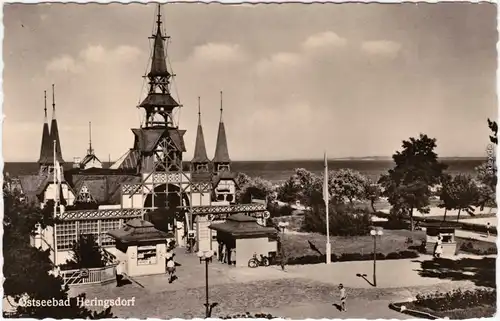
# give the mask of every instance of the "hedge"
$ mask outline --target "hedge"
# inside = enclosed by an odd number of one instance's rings
[[[344,253],[339,256],[335,254],[331,254],[331,262],[339,262],[360,261],[364,261],[373,260],[373,253]],[[326,260],[326,255],[308,255],[297,257],[293,257],[287,259],[286,265],[300,265],[313,264],[324,263]],[[376,253],[376,260],[386,260],[403,259],[418,258],[419,254],[413,251],[403,250],[405,251],[393,252],[386,255],[382,253]],[[272,264],[279,264],[279,261],[275,262]]]

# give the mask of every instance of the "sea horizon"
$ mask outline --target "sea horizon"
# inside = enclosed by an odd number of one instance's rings
[[[281,182],[288,179],[294,172],[296,168],[303,168],[317,174],[321,174],[324,169],[324,159],[315,159],[313,160],[264,160],[244,161],[236,160],[232,162],[232,171],[244,173],[252,177],[260,177],[275,183]],[[328,158],[328,164],[329,170],[335,170],[346,168],[358,171],[373,180],[378,180],[379,177],[393,167],[393,160],[390,158],[369,159],[365,158],[354,158],[344,159]],[[473,175],[475,168],[485,161],[485,158],[477,157],[443,157],[438,158],[448,165],[447,172],[451,174],[463,173]],[[8,173],[12,177],[23,175],[36,174],[39,165],[35,162],[5,162],[3,172]],[[64,163],[65,170],[72,168],[73,162]],[[103,167],[106,168],[114,162],[103,162]]]

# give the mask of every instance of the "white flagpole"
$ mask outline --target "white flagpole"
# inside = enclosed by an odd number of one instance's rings
[[[56,155],[56,140],[54,140],[53,143],[53,157],[54,161],[53,180],[55,190],[54,199],[54,217],[57,217],[57,190],[56,175],[57,166]]]
[[[325,151],[324,158],[324,180],[323,193],[325,203],[326,219],[326,235],[327,239],[326,244],[326,264],[330,264],[331,262],[331,245],[330,241],[329,222],[329,201],[328,180],[328,170],[327,155]]]

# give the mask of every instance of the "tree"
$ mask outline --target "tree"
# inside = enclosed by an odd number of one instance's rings
[[[297,200],[306,205],[312,206],[321,199],[321,178],[308,170],[301,168],[297,168],[292,176],[282,185],[278,188],[278,199],[285,202],[294,202]]]
[[[357,171],[350,169],[341,169],[337,171],[331,171],[329,174],[330,181],[329,182],[329,191],[331,195],[335,198],[337,202],[343,203],[346,198],[352,207],[354,204],[354,200],[359,200],[364,199],[366,195],[365,190],[368,181],[366,177]]]
[[[4,261],[3,271],[5,280],[3,284],[4,296],[12,303],[17,304],[21,298],[25,298],[41,300],[63,300],[70,299],[70,305],[58,307],[36,307],[18,306],[13,314],[17,317],[68,319],[87,318],[103,318],[112,317],[111,307],[99,314],[77,304],[77,299],[68,297],[68,287],[63,285],[62,277],[57,277],[49,273],[54,267],[49,257],[50,252],[37,249],[29,244],[29,238],[33,233],[36,223],[44,226],[54,224],[50,216],[51,208],[47,205],[44,211],[33,204],[23,201],[19,192],[7,189],[4,185],[4,219],[3,224],[4,230],[3,241],[5,245],[3,249]]]
[[[461,211],[464,211],[470,215],[474,215],[474,205],[476,205],[479,197],[479,191],[478,187],[469,175],[463,174],[457,174],[449,183],[448,190],[454,206],[458,211],[457,222],[460,218]]]
[[[259,177],[254,177],[249,180],[246,184],[240,187],[239,196],[238,201],[242,203],[250,203],[252,199],[265,199],[270,202],[274,201],[276,197],[274,193],[275,189],[272,183],[266,180]]]
[[[436,147],[436,140],[430,138],[426,135],[420,134],[419,138],[411,138],[407,141],[403,141],[402,150],[397,152],[392,156],[395,164],[394,168],[389,170],[387,175],[383,175],[379,181],[384,190],[383,195],[387,197],[394,210],[405,216],[409,216],[411,229],[412,231],[414,227],[413,214],[415,209],[423,213],[429,213],[429,198],[431,195],[430,187],[439,184],[443,176],[443,171],[448,167],[439,162],[437,155],[434,151]]]
[[[377,202],[382,194],[382,191],[380,185],[374,182],[369,179],[367,179],[365,183],[364,190],[364,197],[362,198],[369,200],[370,202],[371,208],[375,214],[376,210],[374,206],[375,202]]]
[[[496,121],[491,121],[488,117],[488,126],[492,132],[494,134],[489,136],[491,142],[496,145],[498,144],[497,131],[498,133],[498,126]]]
[[[73,244],[71,251],[72,258],[66,262],[66,267],[69,269],[73,269],[92,268],[103,267],[111,263],[108,258],[103,252],[104,250],[99,246],[95,237],[93,234],[80,234],[78,241]]]
[[[444,208],[445,210],[444,214],[443,221],[446,221],[446,217],[447,213],[448,210],[452,210],[456,208],[456,204],[455,200],[453,196],[452,187],[453,182],[451,176],[447,174],[443,175],[443,176],[441,188],[439,189],[438,193],[441,203],[437,206],[440,208]]]

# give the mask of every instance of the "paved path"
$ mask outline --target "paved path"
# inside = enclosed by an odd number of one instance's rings
[[[445,292],[455,289],[471,289],[476,286],[470,281],[454,281],[436,278],[426,278],[419,275],[420,261],[431,259],[430,255],[414,259],[377,261],[377,288],[373,287],[356,273],[367,274],[366,279],[372,282],[373,261],[339,262],[330,265],[322,264],[295,266],[287,266],[285,273],[279,267],[255,268],[236,268],[214,262],[209,265],[210,299],[221,303],[217,310],[218,316],[235,313],[243,313],[247,311],[254,313],[262,312],[293,319],[317,318],[364,318],[407,319],[406,315],[388,309],[389,301],[402,301],[413,300],[417,293]],[[154,317],[163,319],[177,317],[186,318],[203,317],[203,303],[205,299],[205,267],[195,256],[180,253],[176,256],[182,265],[178,269],[178,280],[169,285],[166,275],[149,276],[133,278],[144,286],[144,289],[133,283],[118,289],[113,283],[102,286],[88,286],[70,289],[72,295],[85,292],[90,299],[95,298],[106,299],[119,297],[128,299],[136,296],[136,307],[113,307],[113,313],[119,317]],[[337,284],[344,283],[348,292],[348,312],[340,312],[333,304],[338,298]],[[460,255],[455,258],[471,257],[480,258],[472,255]]]

